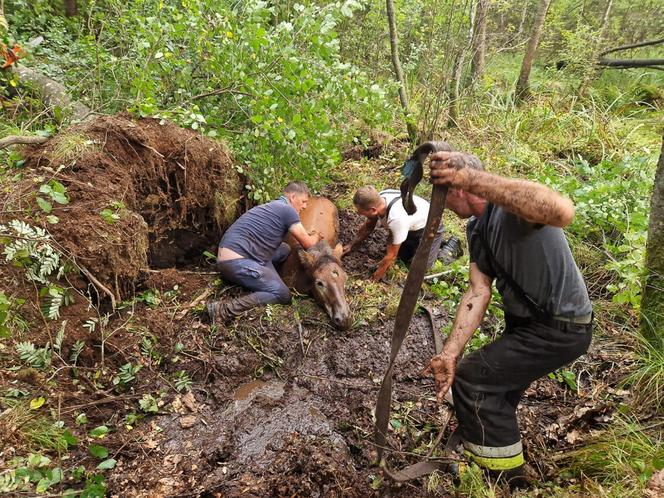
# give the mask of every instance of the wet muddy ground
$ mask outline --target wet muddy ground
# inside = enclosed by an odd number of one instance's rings
[[[374,405],[388,356],[400,282],[370,284],[367,280],[383,253],[387,232],[379,230],[363,246],[343,260],[349,274],[348,297],[357,319],[349,330],[341,332],[331,326],[326,314],[307,296],[296,296],[292,306],[276,306],[255,310],[228,327],[212,328],[201,304],[182,314],[206,289],[221,298],[240,292],[238,288],[221,285],[211,266],[151,270],[138,298],[110,318],[102,344],[97,334],[67,337],[69,342],[79,338],[91,342],[79,359],[77,379],[65,371],[57,373],[58,385],[48,397],[61,400],[60,415],[68,427],[75,428],[75,416],[85,411],[90,427],[105,425],[112,429],[103,442],[118,465],[107,477],[110,495],[122,497],[185,496],[284,496],[341,497],[392,496],[397,497],[454,496],[451,476],[443,475],[437,488],[428,491],[426,478],[396,487],[383,479],[376,465],[372,438]],[[563,449],[572,447],[591,431],[608,422],[627,393],[615,387],[624,352],[602,339],[576,364],[578,395],[556,379],[542,378],[528,390],[519,410],[527,456],[543,479],[553,479],[559,471],[550,462]],[[397,468],[420,460],[438,436],[438,426],[444,417],[434,398],[433,380],[420,374],[435,350],[429,318],[421,312],[416,314],[397,361],[388,454],[390,465]],[[132,386],[123,389],[112,385],[110,377],[121,365],[139,360],[143,366]],[[340,211],[342,242],[348,243],[363,220],[349,211]],[[426,292],[423,298],[439,329],[453,313]],[[20,383],[49,390],[49,383],[36,372],[6,374]],[[63,317],[78,331],[87,313],[81,306],[63,307]],[[87,452],[72,450],[72,464],[94,467],[97,463]],[[147,393],[159,400],[157,413],[145,414],[138,403]],[[183,371],[193,380],[189,391],[175,391],[176,374]],[[452,419],[442,438],[443,444],[456,423]]]

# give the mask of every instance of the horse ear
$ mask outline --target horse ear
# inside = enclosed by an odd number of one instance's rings
[[[338,243],[335,247],[333,251],[333,255],[335,258],[340,260],[343,253],[343,248],[342,244]]]
[[[298,252],[298,256],[301,263],[308,269],[313,269],[316,261],[316,257],[308,252],[304,250],[300,249]]]

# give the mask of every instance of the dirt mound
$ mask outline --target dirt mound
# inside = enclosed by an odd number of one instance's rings
[[[214,245],[222,231],[237,217],[243,182],[234,167],[230,153],[222,143],[211,140],[191,130],[183,129],[171,123],[154,119],[134,119],[125,115],[99,117],[93,121],[72,127],[43,144],[27,149],[24,178],[3,204],[2,212],[29,212],[33,215],[25,222],[47,228],[57,243],[58,248],[120,299],[131,294],[144,277],[149,267],[161,268],[186,264]],[[50,202],[48,189],[38,192],[44,185],[56,188],[63,184],[68,203]],[[37,208],[38,197],[50,203],[52,209]],[[46,220],[49,214],[59,219],[52,225]]]

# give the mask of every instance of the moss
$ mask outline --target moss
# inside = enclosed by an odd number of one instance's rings
[[[67,165],[71,164],[83,155],[87,151],[94,147],[94,142],[82,133],[71,133],[65,132],[58,135],[51,143],[51,149],[47,153],[52,165],[57,166],[62,164]]]

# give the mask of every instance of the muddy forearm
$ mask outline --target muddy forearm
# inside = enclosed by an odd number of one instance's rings
[[[355,249],[359,245],[372,233],[374,229],[376,224],[368,222],[362,225],[359,229],[354,239],[350,244],[350,249]]]
[[[387,248],[386,253],[382,260],[380,262],[377,269],[374,273],[372,278],[376,281],[382,279],[389,268],[393,265],[397,258],[400,245],[389,244]]]
[[[394,256],[386,255],[380,262],[377,268],[375,273],[380,275],[383,276],[389,268],[393,265],[396,260],[396,256]]]
[[[451,332],[446,342],[443,350],[445,354],[457,357],[461,355],[466,344],[481,323],[491,298],[491,279],[477,271],[471,270],[471,284],[469,288],[463,296],[456,313]],[[477,282],[473,285],[473,279]]]
[[[501,206],[507,210],[533,223],[562,227],[566,226],[571,222],[574,215],[574,206],[570,200],[541,184],[525,180],[511,179],[498,176],[482,171],[466,168],[467,177],[466,185],[463,189],[485,199],[490,202]]]

